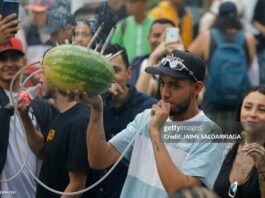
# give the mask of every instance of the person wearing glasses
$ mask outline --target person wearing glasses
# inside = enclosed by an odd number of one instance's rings
[[[161,100],[150,108],[137,115],[133,121],[123,130],[106,142],[104,129],[103,112],[104,110],[101,96],[97,96],[86,100],[86,102],[91,108],[91,121],[88,126],[87,135],[88,157],[91,167],[97,169],[104,169],[114,164],[121,155],[121,153],[125,151],[124,161],[129,161],[129,168],[122,192],[120,197],[133,198],[137,197],[154,198],[165,198],[176,192],[188,187],[204,185],[211,189],[221,167],[223,156],[223,148],[222,144],[214,143],[207,141],[203,143],[199,141],[181,142],[173,138],[185,131],[179,130],[174,130],[181,125],[188,125],[198,127],[193,133],[208,133],[220,132],[220,129],[198,108],[196,98],[204,86],[203,81],[205,73],[205,64],[198,56],[188,52],[175,50],[160,60],[159,64],[145,69],[148,74],[160,74],[160,82]],[[172,137],[169,141],[168,136]]]
[[[73,40],[75,44],[80,45],[86,47],[87,47],[93,36],[95,32],[95,25],[87,20],[82,19],[77,21],[76,24],[73,29]]]
[[[260,198],[265,198],[265,130],[264,132],[265,125],[265,86],[261,85],[250,89],[245,95],[241,101],[236,117],[236,121],[240,121],[242,128],[246,133],[246,139],[238,143],[236,143],[227,155],[216,181],[215,180],[214,189],[222,198],[229,197],[234,197],[247,198],[251,197]]]

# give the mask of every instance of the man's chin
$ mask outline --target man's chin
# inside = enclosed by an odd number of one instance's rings
[[[12,80],[12,77],[8,78],[6,78],[2,79],[1,77],[0,81],[2,81],[2,82],[10,84]]]

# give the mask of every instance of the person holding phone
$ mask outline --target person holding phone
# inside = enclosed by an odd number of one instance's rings
[[[183,46],[181,38],[178,32],[178,28],[174,24],[173,22],[167,19],[158,19],[153,22],[148,39],[150,45],[152,50],[151,54],[146,58],[145,65],[140,67],[142,67],[141,71],[144,71],[144,68],[147,66],[155,65],[162,56],[173,51],[175,49],[184,50],[184,46]],[[135,83],[136,83],[136,88],[141,92],[149,94],[156,97],[156,98],[160,98],[158,83],[156,79],[152,78],[152,76],[144,72],[139,72],[139,76]],[[136,60],[132,62],[133,71],[135,69],[134,64]]]
[[[2,14],[1,16],[0,14],[0,45],[1,45],[8,41],[8,39],[14,36],[15,34],[19,29],[18,25],[20,21],[17,19],[17,15],[15,14],[11,14],[3,18]]]

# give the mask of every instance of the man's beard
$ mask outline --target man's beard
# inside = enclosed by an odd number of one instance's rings
[[[190,105],[191,101],[191,92],[190,95],[186,98],[179,104],[173,109],[171,107],[170,112],[170,116],[175,116],[183,114],[185,112],[186,112]]]
[[[1,81],[4,83],[11,84],[12,80],[13,79],[6,79],[0,78],[0,82]]]
[[[54,89],[50,87],[49,87],[47,91],[45,92],[47,93],[43,93],[43,97],[44,99],[48,99],[53,98],[54,100]]]

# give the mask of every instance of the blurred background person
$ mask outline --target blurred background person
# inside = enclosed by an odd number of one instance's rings
[[[146,67],[151,66],[155,66],[158,62],[159,59],[169,53],[176,49],[180,50],[184,50],[184,45],[183,47],[182,41],[179,34],[179,40],[172,41],[168,41],[166,38],[166,32],[167,28],[174,27],[175,27],[174,23],[171,21],[167,19],[158,19],[154,21],[148,40],[152,49],[152,51],[150,55],[143,63],[144,64],[141,69],[142,72],[140,72],[138,78],[136,82],[136,87],[139,91],[150,95],[158,99],[160,99],[160,88],[159,90],[160,85],[159,81],[158,76],[150,75],[143,71]]]
[[[242,25],[238,16],[236,5],[230,1],[226,1],[219,6],[218,16],[216,18],[212,28],[210,30],[202,32],[195,40],[190,47],[189,50],[201,56],[208,64],[208,71],[206,81],[205,92],[201,106],[208,116],[217,122],[222,122],[229,121],[233,118],[238,103],[244,91],[249,88],[251,83],[248,75],[248,71],[251,67],[253,59],[256,53],[255,46],[255,40],[252,34],[248,33],[243,30]],[[224,44],[228,44],[233,46],[233,52],[237,52],[233,58],[223,58],[230,54],[230,48],[226,47],[222,48]],[[215,72],[219,69],[220,67],[220,72]],[[215,61],[217,57],[219,61]],[[223,96],[227,96],[224,100]],[[239,61],[234,62],[235,59]],[[234,83],[240,83],[237,85]]]
[[[254,14],[253,19],[253,26],[260,32],[256,34],[257,46],[257,52],[259,61],[260,69],[260,76],[261,84],[265,84],[265,11],[264,13],[265,5],[265,0],[258,0],[257,4],[256,5]]]
[[[95,9],[92,9],[88,7],[84,6],[81,7],[75,11],[73,15],[76,21],[83,19],[85,20],[86,19],[93,19],[97,20],[98,14]]]
[[[22,165],[22,160],[27,152],[27,164],[31,169],[34,174],[37,174],[37,159],[33,152],[26,143],[22,126],[18,119],[17,115],[14,115],[12,111],[9,111],[3,107],[11,101],[11,94],[16,95],[20,87],[20,78],[15,79],[12,93],[10,90],[11,81],[17,72],[21,69],[26,66],[27,61],[26,60],[21,41],[13,36],[12,38],[8,39],[7,43],[0,45],[0,126],[1,130],[0,137],[0,150],[1,154],[0,161],[0,180],[4,180],[9,179],[17,173]],[[5,192],[14,191],[17,193],[8,195],[6,196],[17,198],[23,197],[34,198],[36,190],[36,182],[30,174],[28,170],[25,167],[20,174],[12,180],[7,182],[0,182],[0,192]],[[31,119],[35,121],[35,116],[30,114]]]
[[[73,42],[78,45],[85,46],[86,48],[92,38],[95,32],[95,28],[96,28],[94,24],[89,22],[89,21],[84,19],[82,20],[78,20],[73,28]]]
[[[128,15],[126,7],[124,2],[126,2],[123,0],[106,0],[108,1],[101,5],[97,8],[97,12],[99,16],[99,23],[103,23],[103,29],[101,35],[101,39],[104,41],[107,37],[111,30],[116,24],[116,23],[122,19],[126,18]]]
[[[116,24],[116,28],[111,41],[112,44],[118,44],[126,49],[128,55],[129,61],[138,56],[148,54],[151,50],[148,44],[147,39],[153,20],[150,16],[147,16],[146,12],[148,0],[126,0],[126,5],[129,16]]]
[[[150,56],[159,45],[162,42],[164,42],[164,35],[166,28],[171,27],[175,27],[174,23],[171,21],[167,19],[162,18],[154,21],[153,22],[147,39],[148,43],[150,46],[151,50],[150,54],[142,55],[143,56],[138,56],[132,60],[131,64],[132,68],[132,76],[129,82],[131,84],[135,86],[139,76],[140,74],[145,73],[144,70],[147,66],[148,59]]]
[[[155,7],[151,10],[150,9],[149,15],[155,19],[164,18],[168,19],[174,22],[175,25],[180,28],[180,31],[183,43],[185,48],[187,48],[191,43],[193,39],[193,29],[192,14],[190,10],[184,5],[185,0],[165,0],[163,1],[162,1]]]
[[[27,21],[23,27],[24,31],[25,31],[27,43],[29,46],[34,45],[39,45],[44,44],[44,42],[48,40],[50,36],[48,32],[47,34],[45,27],[46,29],[47,12],[49,8],[51,5],[51,1],[47,0],[34,0],[27,5],[26,8],[28,11],[28,16]]]
[[[63,44],[67,39],[71,44],[72,40],[72,30],[74,23],[74,19],[72,15],[70,14],[70,10],[69,5],[63,2],[59,3],[53,3],[48,12],[47,19],[47,26],[46,31],[50,33],[50,39],[45,42],[44,44],[50,46],[56,46],[57,42],[59,44]]]
[[[246,137],[241,141],[235,144],[226,157],[214,185],[214,191],[222,198],[234,197],[247,198],[251,197],[260,198],[265,198],[265,129],[265,85],[260,86],[251,88],[243,97],[239,105],[239,108],[236,115],[236,121],[240,122],[242,128],[240,128],[246,132]]]

